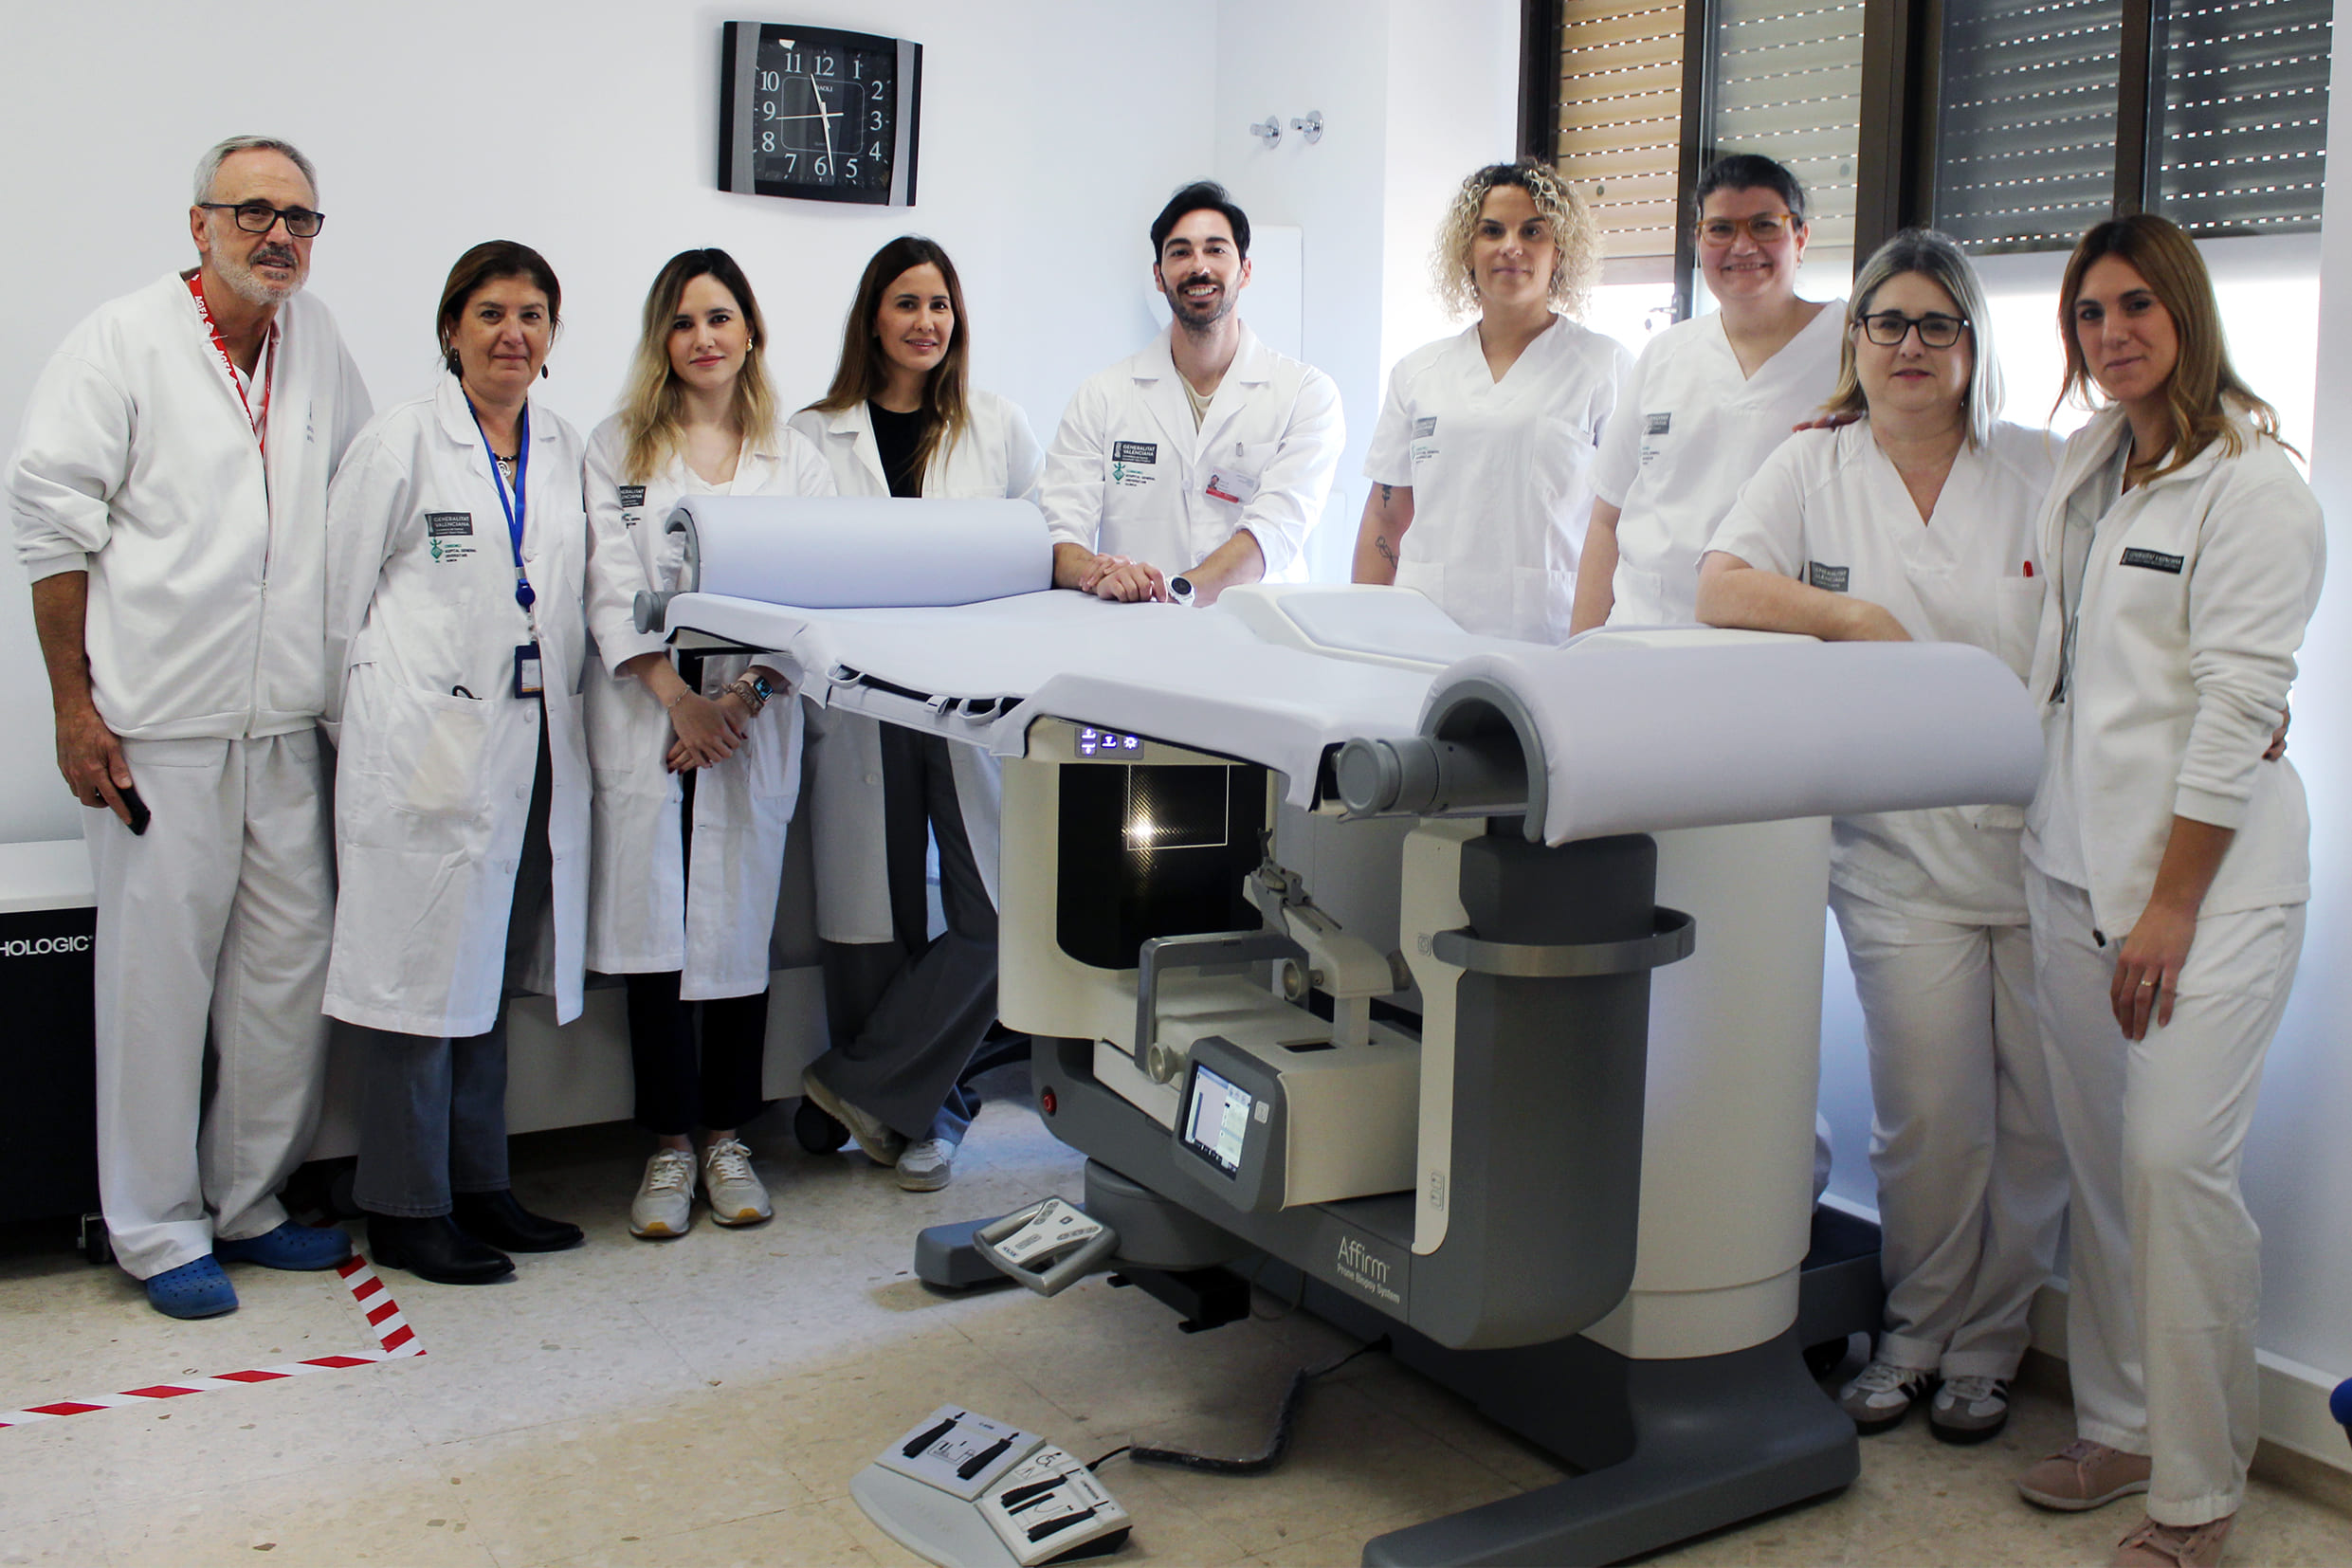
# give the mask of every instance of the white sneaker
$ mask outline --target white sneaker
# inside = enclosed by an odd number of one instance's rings
[[[1938,1390],[1929,1407],[1929,1421],[1933,1436],[1947,1443],[1969,1444],[1990,1439],[2003,1431],[2009,1413],[2006,1380],[1986,1376],[1962,1376],[1947,1379]]]
[[[737,1226],[759,1223],[772,1217],[773,1210],[767,1191],[752,1168],[747,1147],[733,1138],[715,1140],[703,1151],[702,1171],[703,1187],[715,1224]]]
[[[959,1146],[953,1140],[934,1138],[918,1141],[909,1145],[901,1156],[896,1166],[898,1183],[904,1191],[926,1192],[943,1189],[951,1182],[953,1161]]]
[[[1899,1424],[1916,1401],[1926,1394],[1933,1379],[1928,1372],[1874,1359],[1839,1391],[1837,1404],[1854,1420],[1859,1434],[1871,1435]]]
[[[665,1238],[684,1235],[690,1225],[695,1177],[695,1159],[689,1152],[664,1147],[648,1160],[641,1185],[631,1205],[629,1222],[631,1233],[642,1238]]]

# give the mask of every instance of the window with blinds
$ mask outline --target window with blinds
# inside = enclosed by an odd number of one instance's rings
[[[2157,166],[2153,208],[2196,233],[2272,232],[2318,228],[2323,190],[2332,20],[2332,0],[2179,0],[2160,7],[2155,39],[2162,88],[2149,161]]]
[[[2130,150],[2142,131],[2117,123],[2121,82],[2136,66],[2125,51],[2126,5],[2152,6],[2145,205],[2200,234],[2271,232],[2318,228],[2324,172],[2332,0],[1953,0],[1944,7],[1933,203],[1934,221],[1972,251],[2068,249],[2086,228],[2115,211],[2119,143]]]
[[[1966,249],[1977,252],[2069,247],[2084,229],[2111,211],[2114,192],[2123,0],[1957,0],[1944,8],[1933,221]]]
[[[1671,257],[1675,251],[1685,9],[1680,0],[1649,4],[1620,0],[1563,0],[1556,154],[1560,170],[1586,195],[1602,236],[1604,258]]]
[[[1751,152],[1777,159],[1795,173],[1808,194],[1814,246],[1834,249],[1853,245],[1865,9],[1862,0],[1719,0],[1713,9],[1711,155]]]

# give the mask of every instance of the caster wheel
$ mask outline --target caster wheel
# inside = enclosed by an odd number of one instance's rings
[[[846,1145],[849,1137],[848,1128],[812,1101],[803,1099],[793,1115],[793,1129],[796,1140],[810,1154],[822,1156],[835,1154]]]
[[[1847,1359],[1851,1347],[1851,1338],[1836,1340],[1807,1347],[1803,1353],[1808,1372],[1816,1381],[1827,1377]]]
[[[109,1234],[102,1216],[98,1214],[85,1214],[81,1218],[80,1236],[80,1249],[87,1263],[94,1266],[103,1266],[111,1262],[114,1256]]]

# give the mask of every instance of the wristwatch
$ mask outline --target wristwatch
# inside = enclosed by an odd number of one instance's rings
[[[1190,606],[1194,602],[1195,590],[1189,577],[1179,574],[1168,578],[1168,589],[1172,602],[1179,606]]]
[[[756,717],[775,694],[774,686],[763,675],[746,674],[731,684],[727,689],[741,700],[752,716]]]

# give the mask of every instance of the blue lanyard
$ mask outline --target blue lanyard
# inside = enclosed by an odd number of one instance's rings
[[[524,527],[528,455],[530,445],[527,401],[520,414],[519,452],[516,462],[516,473],[511,499],[501,475],[497,457],[469,397],[468,404],[490,464],[493,479],[507,522],[515,567],[517,603],[529,612],[537,596],[528,580],[522,561],[521,544]]]

